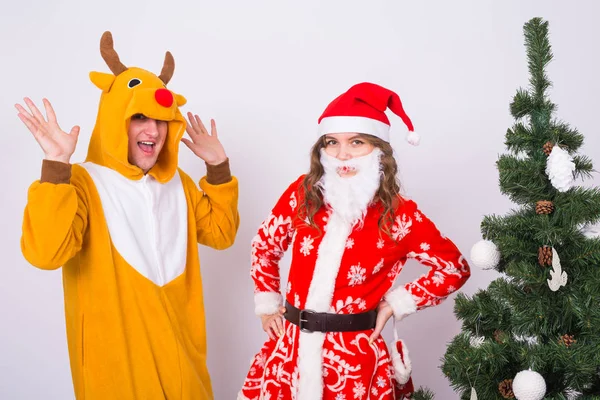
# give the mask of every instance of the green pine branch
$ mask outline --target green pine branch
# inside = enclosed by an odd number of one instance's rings
[[[545,173],[546,159],[540,156],[535,159],[529,158],[530,159],[519,158],[509,155],[502,155],[497,162],[497,166],[499,170],[499,182],[501,192],[506,195],[514,202],[521,205],[534,203],[543,196],[550,190],[548,178]]]
[[[577,187],[566,193],[557,193],[553,200],[556,211],[548,217],[556,224],[564,227],[575,226],[586,223],[595,223],[600,221],[600,188],[589,188]]]
[[[432,391],[428,389],[424,388],[420,388],[416,391],[415,391],[411,398],[413,400],[432,400],[434,399],[434,395]]]
[[[591,178],[594,171],[591,159],[589,157],[581,155],[576,155],[573,160],[576,167],[575,173],[576,177],[585,178]]]
[[[530,77],[530,84],[533,91],[534,102],[544,102],[546,95],[546,90],[552,85],[546,75],[545,69],[552,60],[553,56],[548,36],[548,22],[544,21],[540,18],[534,18],[524,25],[525,45],[527,50],[528,66]]]

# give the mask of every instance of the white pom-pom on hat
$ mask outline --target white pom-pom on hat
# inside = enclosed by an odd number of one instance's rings
[[[417,133],[413,131],[409,131],[406,138],[407,142],[411,144],[411,145],[418,146],[420,142],[420,135]]]

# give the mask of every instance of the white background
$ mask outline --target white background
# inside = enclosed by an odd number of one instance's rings
[[[22,214],[28,186],[38,177],[43,153],[16,116],[13,104],[28,95],[39,103],[44,95],[52,101],[65,131],[80,123],[82,131],[74,162],[84,161],[100,94],[87,78],[90,70],[109,72],[98,51],[101,32],[111,30],[122,62],[159,72],[166,49],[174,54],[177,68],[169,86],[189,99],[183,111],[192,110],[206,120],[215,117],[235,175],[239,178],[241,225],[235,246],[221,253],[200,247],[208,327],[209,363],[216,399],[234,399],[245,377],[251,357],[259,350],[265,337],[253,312],[253,287],[249,276],[250,242],[257,228],[284,189],[308,168],[308,150],[315,140],[317,118],[331,100],[356,82],[373,81],[398,92],[423,142],[416,149],[404,142],[405,128],[397,117],[392,116],[393,138],[404,190],[467,256],[473,243],[480,239],[479,224],[485,214],[508,212],[512,204],[499,193],[495,162],[504,149],[504,132],[513,123],[507,108],[517,88],[528,84],[522,25],[534,15],[549,19],[555,59],[548,71],[553,83],[552,98],[559,106],[558,117],[578,128],[587,138],[581,152],[600,164],[600,142],[598,127],[600,57],[598,51],[600,6],[594,1],[496,1],[486,0],[422,1],[190,1],[35,1],[3,2],[0,19],[2,93],[0,100],[2,167],[5,182],[1,197],[0,362],[0,399],[68,399],[73,397],[65,334],[61,271],[47,272],[32,268],[22,257],[19,246]],[[415,384],[431,387],[440,399],[458,398],[438,368],[447,343],[459,330],[451,299],[440,306],[418,313],[402,322],[399,333],[407,342],[413,359]],[[181,166],[197,180],[204,174],[204,165],[182,145]],[[496,273],[476,270],[462,291],[470,295],[496,277]],[[412,279],[426,270],[410,263],[401,279]],[[597,176],[586,184],[600,184]],[[287,277],[287,255],[282,266]],[[389,326],[384,335],[391,340]]]

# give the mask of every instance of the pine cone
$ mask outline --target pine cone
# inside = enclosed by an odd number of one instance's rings
[[[496,342],[500,344],[502,344],[506,342],[506,335],[502,330],[498,329],[496,330],[495,330],[493,335]]]
[[[559,344],[566,346],[568,348],[577,342],[577,340],[575,340],[573,335],[564,334],[559,340]]]
[[[539,248],[538,253],[538,261],[541,266],[551,266],[552,264],[552,248],[548,246],[544,246]]]
[[[552,151],[554,145],[550,140],[543,145],[543,151],[547,157],[548,156],[549,156]]]
[[[548,201],[543,200],[536,202],[536,213],[539,214],[546,214],[544,215],[551,214],[554,210],[554,206],[552,201]]]
[[[504,381],[500,382],[499,387],[499,391],[502,396],[506,399],[510,399],[515,398],[512,388],[513,380],[511,379],[505,379]]]

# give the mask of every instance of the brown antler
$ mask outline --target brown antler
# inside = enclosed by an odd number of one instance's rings
[[[107,31],[102,35],[100,46],[100,51],[102,56],[109,68],[115,76],[128,69],[120,60],[118,55],[114,48],[113,40],[111,32]]]
[[[173,75],[175,66],[174,59],[172,55],[169,51],[167,51],[165,57],[162,70],[160,75],[159,77],[163,82],[166,86],[171,79]]]

